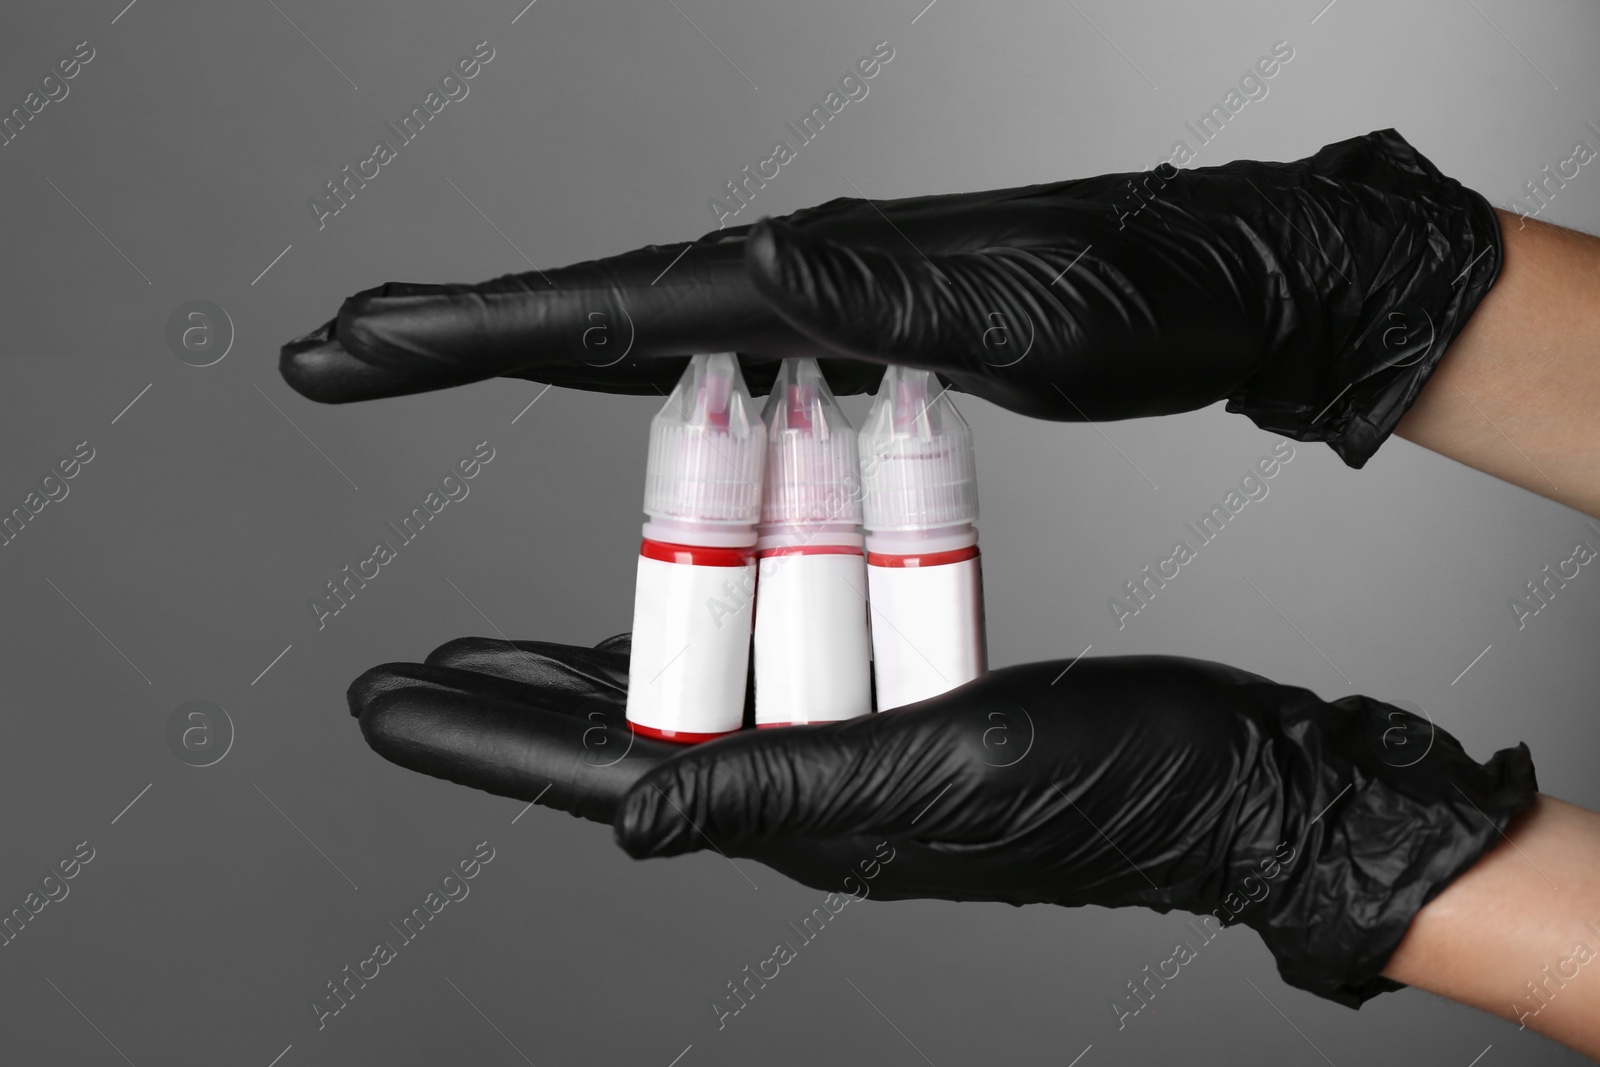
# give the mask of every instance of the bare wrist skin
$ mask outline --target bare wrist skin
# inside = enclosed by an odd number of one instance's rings
[[[1398,435],[1469,466],[1593,516],[1600,516],[1600,341],[1600,238],[1497,210],[1505,245],[1502,272],[1395,431]]]
[[[1384,976],[1512,1020],[1595,1058],[1600,1058],[1600,815],[1541,794],[1534,807],[1515,818],[1504,840],[1418,913],[1384,971]]]

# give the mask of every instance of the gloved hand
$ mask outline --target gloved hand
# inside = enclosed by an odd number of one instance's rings
[[[927,702],[838,723],[742,732],[697,746],[678,746],[631,734],[624,719],[629,646],[625,635],[592,648],[471,638],[446,643],[422,664],[386,664],[364,673],[349,689],[349,705],[370,745],[387,759],[414,770],[612,824],[617,842],[634,857],[668,856],[713,846],[726,856],[753,858],[815,888],[837,891],[871,863],[873,896],[1181,909],[1251,926],[1264,938],[1286,982],[1352,1006],[1397,984],[1379,975],[1418,911],[1498,842],[1511,817],[1535,801],[1534,772],[1526,746],[1503,750],[1481,766],[1451,736],[1412,714],[1360,695],[1333,701],[1223,665],[1175,657],[1133,656],[1039,663],[1001,669]]]
[[[694,352],[738,351],[752,393],[768,392],[782,356],[817,355],[836,395],[871,391],[888,362],[933,369],[950,385],[1026,415],[1068,421],[1152,416],[1198,409],[1224,398],[1265,429],[1300,440],[1325,440],[1351,465],[1359,468],[1393,429],[1499,273],[1500,226],[1487,200],[1443,175],[1392,129],[1338,142],[1297,163],[1239,161],[1216,167],[1109,175],[1001,191],[874,202],[844,198],[752,226],[715,231],[692,243],[650,247],[560,269],[500,277],[478,285],[389,283],[348,298],[333,321],[283,347],[280,372],[293,387],[314,401],[339,402],[420,392],[503,375],[616,393],[668,394]]]

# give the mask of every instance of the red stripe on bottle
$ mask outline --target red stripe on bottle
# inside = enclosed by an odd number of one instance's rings
[[[761,550],[758,554],[761,558],[802,555],[852,555],[859,556],[863,554],[862,549],[856,546],[830,545],[779,546]]]
[[[634,732],[655,739],[671,742],[687,744],[700,743],[739,731],[730,731],[706,733],[658,729],[627,720],[629,728]]]
[[[956,563],[978,558],[980,552],[975,544],[961,549],[915,555],[896,555],[868,552],[866,557],[869,565],[873,566],[893,568],[911,568],[928,567]]]
[[[756,555],[753,547],[741,547],[737,548],[694,546],[660,542],[646,538],[642,541],[640,552],[642,557],[670,563],[712,567],[742,567],[755,563]]]

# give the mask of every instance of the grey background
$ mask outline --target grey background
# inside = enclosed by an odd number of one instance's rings
[[[1001,2],[574,4],[571,0],[441,3],[95,1],[12,6],[0,37],[0,104],[10,109],[80,39],[98,54],[0,157],[4,363],[0,391],[0,511],[86,439],[97,457],[0,557],[6,719],[0,766],[0,908],[16,907],[52,864],[87,839],[96,857],[0,956],[0,1059],[81,1064],[590,1063],[1069,1063],[1142,1062],[1544,1064],[1579,1062],[1539,1036],[1411,990],[1352,1012],[1283,986],[1252,933],[1226,932],[1119,1033],[1110,1003],[1184,933],[1181,916],[921,902],[853,905],[721,1033],[707,1005],[821,899],[764,867],[708,855],[633,863],[596,826],[400,771],[368,751],[342,701],[355,674],[467,633],[591,642],[628,627],[646,425],[658,402],[552,390],[513,424],[541,386],[509,381],[347,407],[313,406],[277,377],[278,344],[328,318],[345,294],[389,279],[466,281],[699,235],[714,223],[706,202],[882,39],[896,57],[737,221],[853,193],[875,197],[999,187],[1150,165],[1278,39],[1296,55],[1196,161],[1299,158],[1332,141],[1392,124],[1447,172],[1503,204],[1600,121],[1600,10],[1579,0],[1157,4]],[[1520,633],[1506,600],[1593,530],[1576,513],[1395,439],[1360,473],[1310,444],[1147,609],[1119,632],[1105,602],[1271,447],[1272,437],[1222,410],[1105,426],[1036,424],[962,397],[979,444],[990,640],[996,665],[1079,654],[1164,652],[1216,658],[1333,696],[1355,691],[1418,703],[1479,755],[1524,739],[1546,791],[1595,808],[1600,577],[1588,568]],[[484,438],[498,451],[470,489],[320,633],[306,602]],[[412,145],[320,232],[305,202],[482,39],[497,55]],[[319,1033],[310,1002],[481,840],[497,850],[470,890]],[[181,363],[164,342],[168,313],[191,298],[224,306],[238,333],[228,357],[205,369]],[[167,718],[193,698],[223,705],[238,735],[220,763],[195,769],[168,750]],[[1600,222],[1600,174],[1586,166],[1542,217],[1593,230]]]

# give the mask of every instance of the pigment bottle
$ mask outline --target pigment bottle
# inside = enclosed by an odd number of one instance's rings
[[[954,688],[984,673],[987,667],[984,606],[975,521],[978,515],[974,449],[971,430],[931,372],[891,365],[886,372],[859,438],[864,504],[865,540],[877,704],[879,712],[929,698]]]
[[[766,444],[763,426],[732,353],[696,355],[651,425],[644,500],[646,520],[638,563],[626,717],[635,731],[661,739],[690,744],[740,729],[746,695],[756,576],[756,545]]]
[[[872,712],[866,576],[856,435],[833,396],[814,358],[785,359],[762,416],[767,434],[766,480],[757,547],[759,578],[755,626],[755,714],[757,727],[826,722]]]

